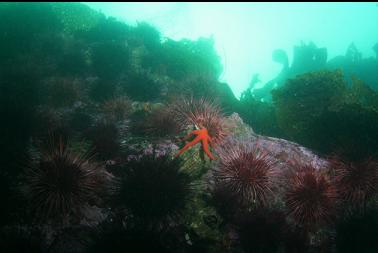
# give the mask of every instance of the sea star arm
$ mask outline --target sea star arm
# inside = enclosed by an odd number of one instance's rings
[[[208,142],[211,147],[214,147],[212,141],[213,140],[210,136],[209,134],[208,136]]]
[[[212,154],[209,149],[209,142],[207,138],[204,138],[202,141],[202,146],[204,151],[210,159],[215,160],[216,160],[214,156]]]
[[[199,129],[197,130],[193,130],[192,133],[197,135],[202,134],[203,130]]]
[[[184,141],[188,140],[191,136],[196,135],[200,135],[201,133],[201,131],[199,130],[194,130],[192,131],[180,140]]]
[[[177,158],[180,155],[192,146],[196,144],[202,140],[200,139],[204,138],[200,135],[198,135],[194,140],[188,143],[180,150],[176,156]]]

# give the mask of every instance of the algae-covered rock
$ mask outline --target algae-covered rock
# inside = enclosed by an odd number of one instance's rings
[[[237,111],[245,122],[251,126],[258,134],[279,137],[283,135],[281,130],[278,125],[276,116],[275,112],[275,108],[273,104],[269,102],[259,100],[251,90],[252,89],[248,89],[243,92],[237,107]]]
[[[361,159],[375,153],[378,148],[377,142],[378,116],[377,110],[378,106],[378,93],[374,91],[358,79],[354,79],[352,85],[348,86],[345,82],[341,71],[320,71],[298,76],[297,78],[288,80],[284,86],[278,89],[273,91],[273,98],[276,108],[277,119],[280,127],[288,138],[305,146],[326,154],[333,152],[341,153],[346,156],[352,156],[357,159]]]
[[[311,142],[312,137],[311,130],[311,126],[324,111],[328,110],[337,100],[342,98],[342,94],[344,93],[346,88],[341,71],[320,71],[301,75],[294,79],[289,79],[283,87],[272,91],[273,98],[276,108],[277,121],[280,127],[290,139],[298,141],[305,145]]]

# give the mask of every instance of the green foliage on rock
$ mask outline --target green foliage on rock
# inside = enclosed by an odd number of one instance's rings
[[[347,156],[355,156],[356,159],[361,159],[376,152],[378,145],[377,138],[378,120],[378,93],[374,91],[357,79],[354,79],[352,85],[348,86],[345,82],[341,71],[317,71],[298,76],[294,79],[289,79],[285,85],[278,89],[272,91],[273,99],[276,109],[277,120],[280,127],[288,138],[326,154],[333,152],[341,153]]]
[[[251,126],[256,133],[264,135],[273,136],[277,137],[282,136],[281,130],[278,125],[275,113],[275,106],[268,102],[263,102],[253,97],[250,90],[245,90],[242,95],[237,110],[241,117],[247,124]]]
[[[50,3],[52,10],[60,21],[64,32],[66,33],[73,34],[80,31],[88,31],[93,27],[100,22],[100,20],[104,18],[103,14],[93,10],[89,7],[85,5],[78,3],[68,3],[62,2],[60,3]]]
[[[201,74],[217,79],[221,73],[222,69],[219,59],[219,57],[216,53],[213,47],[214,41],[211,39],[201,38],[196,41],[192,41],[185,39],[178,41],[167,39],[162,45],[161,57],[161,62],[165,65],[167,74],[170,77],[176,80],[182,80],[188,77]]]
[[[294,79],[289,79],[283,87],[272,91],[273,100],[275,104],[277,119],[280,126],[285,132],[289,138],[300,141],[303,143],[309,142],[312,138],[307,132],[313,124],[323,112],[327,111],[344,92],[346,88],[341,72],[321,71],[319,72],[312,72],[307,74],[301,75]]]

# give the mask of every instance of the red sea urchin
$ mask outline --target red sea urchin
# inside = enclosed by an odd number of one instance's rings
[[[91,204],[97,203],[103,190],[107,190],[108,180],[112,178],[101,165],[92,161],[85,155],[74,152],[68,148],[68,145],[60,139],[59,144],[50,143],[47,149],[42,151],[38,160],[33,164],[27,168],[26,173],[27,184],[29,199],[36,218],[43,221],[55,221],[59,223],[64,223],[72,218],[81,218],[83,214],[83,210]]]
[[[151,112],[145,119],[142,127],[141,127],[146,135],[157,137],[171,137],[179,134],[183,131],[182,126],[177,123],[175,119],[175,116],[169,108],[169,107],[164,106],[153,109]]]
[[[200,129],[205,127],[212,139],[212,144],[215,145],[220,143],[225,137],[227,133],[223,116],[220,108],[216,103],[203,98],[197,100],[192,97],[190,98],[185,98],[177,100],[170,105],[170,109],[174,115],[177,122],[184,129],[186,129],[188,125],[193,125]]]
[[[368,200],[372,197],[377,194],[378,178],[378,162],[372,158],[359,162],[350,162],[344,161],[336,157],[333,157],[330,162],[335,174],[335,184],[339,195],[342,200],[350,204],[354,207],[363,207],[367,204]]]
[[[285,199],[286,206],[289,214],[297,225],[301,225],[307,228],[313,228],[316,226],[330,221],[333,216],[335,210],[336,190],[326,175],[312,166],[308,165],[300,166],[302,165],[297,165],[293,171],[289,172],[286,183],[287,187]]]
[[[226,144],[217,150],[220,158],[214,170],[214,175],[216,183],[224,186],[241,197],[243,201],[251,202],[266,205],[267,203],[268,197],[272,195],[274,186],[273,179],[275,161],[269,155],[267,151],[261,149],[256,145],[251,142],[243,141],[235,144]]]

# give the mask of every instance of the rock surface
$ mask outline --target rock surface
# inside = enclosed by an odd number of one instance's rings
[[[291,163],[297,163],[300,165],[306,165],[310,164],[317,169],[323,169],[328,167],[328,163],[326,159],[322,158],[309,149],[302,146],[294,142],[291,142],[284,139],[277,138],[266,136],[259,135],[254,132],[253,129],[243,122],[243,121],[237,113],[234,113],[226,119],[229,128],[232,134],[224,142],[236,142],[240,140],[244,141],[249,140],[257,145],[262,149],[267,151],[278,163],[285,168],[289,168]]]

